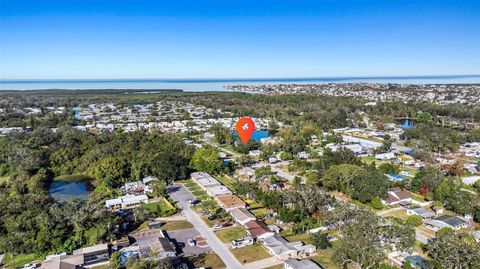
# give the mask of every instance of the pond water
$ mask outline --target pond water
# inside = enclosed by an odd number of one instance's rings
[[[266,130],[255,130],[251,137],[251,139],[255,140],[257,142],[261,142],[259,141],[263,138],[268,138],[270,135],[268,131]],[[234,131],[234,135],[238,135],[236,131]]]
[[[252,135],[252,139],[253,139],[258,142],[263,138],[268,138],[270,136],[268,131],[266,130],[256,130]]]
[[[72,182],[64,181],[53,181],[49,188],[49,194],[58,202],[64,202],[69,201],[75,198],[86,199],[90,190],[88,183],[81,181]]]

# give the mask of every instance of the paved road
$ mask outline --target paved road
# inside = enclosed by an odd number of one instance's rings
[[[182,214],[187,218],[206,240],[208,244],[213,250],[224,262],[228,268],[245,268],[234,256],[229,250],[227,246],[222,242],[218,238],[214,233],[212,229],[208,227],[198,214],[191,209],[189,200],[194,199],[194,197],[183,185],[179,184],[175,184],[168,187],[169,194],[182,210]]]

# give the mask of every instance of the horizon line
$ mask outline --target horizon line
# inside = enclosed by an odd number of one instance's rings
[[[275,77],[253,78],[122,78],[76,78],[54,79],[40,79],[36,78],[28,79],[0,79],[0,83],[18,83],[41,82],[156,82],[154,81],[163,82],[232,82],[230,81],[238,82],[247,81],[245,82],[266,81],[305,81],[324,80],[328,79],[333,80],[358,79],[418,79],[441,78],[450,78],[473,77],[480,77],[480,74],[465,74],[461,75],[449,74],[447,75],[416,75],[410,76],[406,75],[394,76],[340,76],[318,77]]]

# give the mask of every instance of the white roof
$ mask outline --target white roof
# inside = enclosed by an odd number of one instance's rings
[[[476,181],[480,180],[480,176],[470,176],[468,177],[463,177],[462,179],[463,183],[468,184],[466,185],[471,185],[475,184]]]
[[[143,182],[146,183],[153,181],[155,181],[160,180],[156,177],[152,176],[148,176],[148,177],[143,178]]]
[[[121,196],[117,198],[113,199],[106,200],[106,206],[109,207],[123,204],[124,203],[136,203],[148,200],[148,196],[146,195],[124,195],[126,196]]]
[[[232,210],[231,209],[230,213],[232,216],[240,222],[247,222],[250,220],[255,220],[256,218],[253,214],[244,208],[236,208]]]
[[[125,196],[122,198],[122,202],[125,203],[135,203],[143,201],[148,200],[148,196],[146,195],[134,195],[130,196]]]
[[[206,177],[198,178],[197,180],[198,184],[202,185],[204,187],[220,186],[222,184],[219,181],[214,178],[210,176],[211,177]]]
[[[208,192],[213,196],[229,195],[233,193],[226,187],[222,185],[220,185],[218,186],[207,187],[207,192]]]
[[[109,207],[117,205],[121,205],[122,203],[122,199],[120,198],[114,198],[116,199],[112,199],[106,200],[106,206]]]

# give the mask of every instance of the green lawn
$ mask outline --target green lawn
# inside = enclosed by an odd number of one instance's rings
[[[175,221],[169,221],[162,225],[161,229],[166,231],[177,230],[193,228],[193,226],[190,222],[182,220],[179,220]]]
[[[284,237],[290,242],[299,241],[301,241],[307,244],[311,243],[310,239],[310,235],[309,235],[305,233],[304,234],[292,235]]]
[[[191,191],[193,195],[197,197],[202,196],[208,196],[208,194],[203,190],[194,190],[196,191]]]
[[[144,208],[150,212],[164,217],[173,215],[177,212],[174,206],[169,203],[169,202],[165,200],[140,205],[141,208]]]
[[[224,175],[216,177],[217,180],[227,187],[231,189],[234,187],[234,182],[232,178],[230,176],[226,175]]]
[[[39,262],[43,260],[45,256],[40,256],[36,254],[21,254],[15,255],[14,260],[12,260],[12,256],[10,254],[6,254],[4,258],[3,262],[6,266],[9,269],[13,269],[16,267],[20,267],[24,265],[25,264],[34,262],[38,261]]]
[[[413,199],[417,201],[422,202],[422,203],[427,201],[423,195],[422,197],[422,195],[411,192],[410,193]]]
[[[219,256],[217,254],[213,253],[209,253],[207,254],[203,254],[189,258],[196,268],[202,268],[202,267],[207,269],[226,268],[226,266]]]
[[[332,258],[334,251],[332,248],[329,248],[325,250],[321,250],[317,251],[317,255],[313,256],[312,257],[311,259],[318,264],[327,269],[342,269],[338,265],[333,262]]]
[[[237,227],[233,227],[225,229],[220,230],[216,232],[216,236],[223,242],[225,243],[229,243],[233,240],[240,239],[244,237],[245,237],[245,230],[243,227],[239,226]]]
[[[238,261],[243,264],[248,263],[255,261],[260,260],[271,257],[269,253],[259,244],[255,244],[253,245],[252,245],[236,249],[232,249],[231,251]]]
[[[391,212],[387,214],[383,215],[383,217],[393,217],[405,220],[407,218],[406,211],[403,209],[399,210],[396,211],[392,212]]]
[[[256,209],[250,210],[252,214],[253,214],[258,218],[264,218],[269,212],[270,211],[266,208],[258,208]]]

